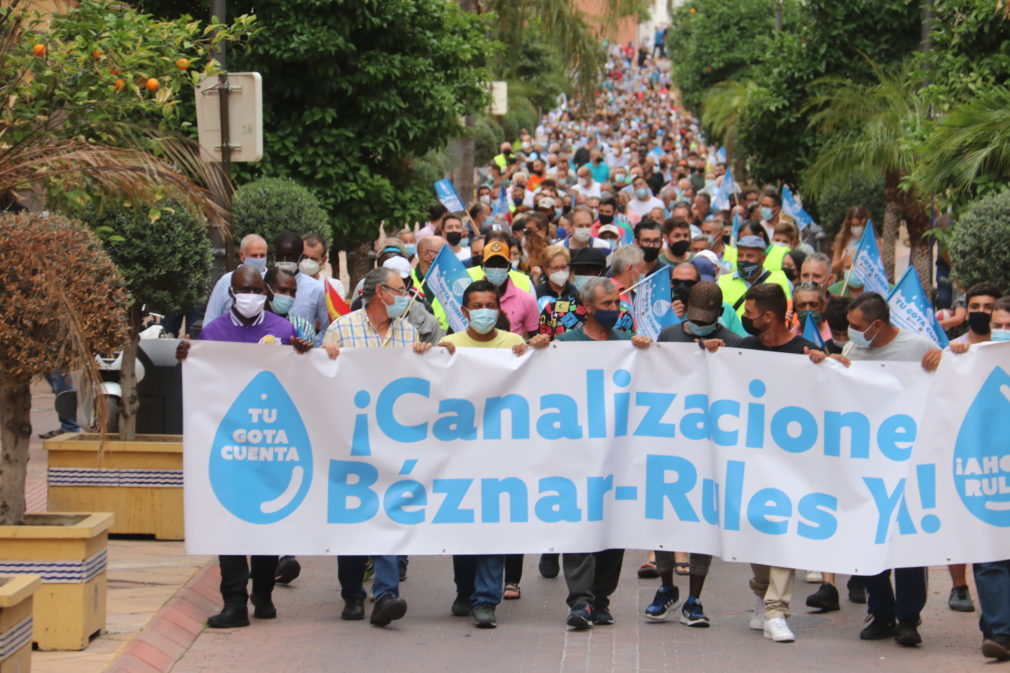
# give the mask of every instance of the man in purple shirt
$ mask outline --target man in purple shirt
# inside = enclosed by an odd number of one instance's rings
[[[229,293],[233,301],[231,310],[215,319],[203,328],[199,337],[203,340],[249,343],[293,345],[298,353],[306,353],[313,347],[310,341],[298,337],[297,331],[287,319],[264,310],[266,301],[272,298],[272,293],[257,269],[244,265],[238,267],[232,275]],[[229,628],[249,625],[247,602],[250,598],[247,587],[251,574],[254,616],[263,619],[276,618],[276,609],[271,602],[279,556],[252,556],[250,563],[244,555],[221,555],[219,559],[221,574],[220,589],[224,604],[220,613],[208,618],[208,626],[214,628]],[[178,345],[176,355],[181,363],[189,353],[190,342],[183,339]]]

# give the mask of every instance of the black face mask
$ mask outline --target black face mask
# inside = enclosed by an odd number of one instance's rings
[[[790,282],[795,282],[797,276],[795,268],[789,268],[783,267],[782,270],[783,273]]]
[[[599,214],[598,218],[601,225],[611,224],[614,219],[614,215],[607,215]]]
[[[980,312],[968,312],[968,324],[971,331],[977,334],[990,334],[991,313]]]
[[[762,330],[758,329],[754,324],[754,321],[750,318],[746,316],[741,316],[741,322],[743,327],[747,333],[753,336],[757,336],[760,335]]]
[[[524,197],[520,196],[518,197],[513,197],[513,201],[514,205],[518,206],[522,205],[523,201],[524,201]]]
[[[461,242],[462,238],[462,232],[446,232],[445,237],[450,246],[456,246]]]
[[[688,281],[672,280],[672,301],[681,301],[686,308],[688,300],[692,287],[696,284],[692,281]]]
[[[644,261],[650,263],[655,262],[658,258],[659,253],[661,249],[654,247],[644,247],[646,248],[641,248],[643,253]]]
[[[723,244],[727,246],[731,245],[731,236],[727,235],[723,235],[725,236],[722,236],[722,240]]]
[[[677,257],[681,257],[687,253],[691,242],[688,240],[680,240],[670,245],[670,250],[673,256]]]

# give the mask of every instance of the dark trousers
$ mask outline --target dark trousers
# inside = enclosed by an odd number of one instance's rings
[[[980,607],[980,628],[984,637],[989,638],[996,634],[1010,636],[1010,560],[992,562],[976,563],[973,567],[975,581]]]
[[[245,607],[248,599],[248,581],[252,577],[252,593],[261,596],[270,597],[275,584],[275,574],[279,556],[251,556],[221,555],[219,559],[221,576],[220,589],[225,604]]]
[[[587,603],[598,609],[607,609],[609,605],[609,597],[616,590],[623,561],[624,549],[610,549],[592,553],[562,554],[563,571],[569,593],[566,601],[570,608],[578,604]]]
[[[874,576],[862,576],[861,578],[867,593],[867,603],[868,613],[874,617],[893,618],[918,622],[921,611],[925,605],[927,592],[927,569],[923,567],[894,569],[894,589],[891,583],[891,570],[886,570]]]
[[[521,580],[523,567],[523,562],[524,556],[521,554],[509,554],[505,556],[505,578],[504,580],[506,584],[519,584]]]

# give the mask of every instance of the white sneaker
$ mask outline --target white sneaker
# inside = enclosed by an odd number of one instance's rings
[[[823,582],[823,573],[819,571],[808,570],[805,574],[805,583],[819,584]]]
[[[765,620],[763,628],[764,637],[773,640],[773,642],[793,642],[795,638],[794,634],[789,628],[785,618],[778,617]]]
[[[765,627],[765,620],[764,615],[765,607],[763,598],[758,598],[754,611],[750,619],[749,626],[751,630],[763,630]]]

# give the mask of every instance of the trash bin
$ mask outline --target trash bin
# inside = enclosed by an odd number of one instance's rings
[[[136,426],[137,434],[183,434],[182,411],[182,393],[181,366],[176,359],[176,349],[180,339],[159,338],[139,340],[138,357],[144,367],[144,376],[137,386],[139,406]]]

